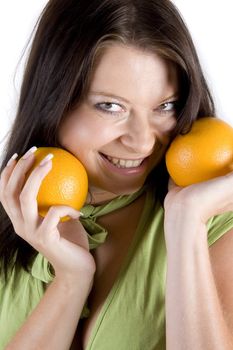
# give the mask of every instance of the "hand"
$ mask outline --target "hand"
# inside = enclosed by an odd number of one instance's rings
[[[172,180],[169,181],[169,191],[165,199],[165,222],[164,220],[166,238],[170,237],[174,240],[173,231],[182,232],[187,232],[194,228],[193,233],[196,229],[202,233],[207,222],[210,217],[230,211],[233,211],[233,173],[229,173],[229,174],[207,181],[191,185],[183,188],[176,186]]]
[[[38,213],[37,196],[42,180],[52,168],[52,163],[50,159],[42,165],[37,166],[26,180],[26,175],[34,163],[35,157],[30,150],[17,163],[13,158],[1,173],[0,184],[0,200],[13,225],[16,233],[38,251],[44,255],[52,265],[55,271],[56,276],[68,277],[73,279],[81,274],[87,278],[92,278],[95,271],[95,263],[93,258],[89,251],[87,236],[86,232],[79,221],[79,212],[68,206],[55,206],[50,208],[45,218],[41,218]],[[60,218],[64,216],[70,216],[73,220],[66,222],[60,223]]]

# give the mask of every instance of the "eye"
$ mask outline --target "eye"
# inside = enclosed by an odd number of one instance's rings
[[[101,103],[97,103],[95,106],[97,109],[101,111],[106,113],[115,114],[119,113],[124,112],[124,111],[123,107],[119,104],[117,103],[107,102],[103,102]]]
[[[158,110],[162,112],[175,112],[177,109],[177,101],[172,101],[170,102],[166,102],[162,104],[158,107]]]

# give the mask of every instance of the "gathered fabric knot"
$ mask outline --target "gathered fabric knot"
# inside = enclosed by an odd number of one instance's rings
[[[85,205],[81,210],[82,216],[80,216],[80,221],[84,227],[87,232],[89,245],[89,250],[94,249],[105,242],[108,234],[107,230],[96,222],[97,218],[112,212],[116,210],[124,207],[128,205],[137,199],[145,190],[145,186],[141,188],[141,189],[134,193],[129,195],[122,195],[115,198],[109,202],[98,206],[96,206],[89,204]],[[90,312],[88,305],[88,299],[85,304],[81,314],[81,318],[89,318]]]
[[[82,216],[80,217],[80,221],[86,230],[88,234],[89,246],[90,249],[95,249],[101,244],[105,242],[108,232],[103,226],[99,225],[96,221],[98,217],[102,216],[124,207],[128,205],[137,199],[144,191],[146,187],[142,187],[141,189],[134,193],[129,195],[122,195],[115,198],[109,202],[98,206],[94,206],[90,204],[85,205],[81,210]]]
[[[106,229],[97,223],[96,220],[99,215],[98,216],[99,210],[98,212],[99,207],[95,207],[91,205],[85,205],[87,206],[83,207],[81,211],[83,215],[80,219],[81,222],[86,230],[88,235],[89,247],[90,249],[94,249],[98,247],[101,244],[105,242],[108,233]]]

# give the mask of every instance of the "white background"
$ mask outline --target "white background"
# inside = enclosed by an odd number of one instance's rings
[[[180,10],[192,34],[208,82],[215,99],[218,115],[220,118],[224,119],[233,125],[233,100],[232,91],[233,69],[233,48],[231,34],[233,29],[231,0],[214,1],[210,0],[173,0]],[[20,59],[34,25],[39,14],[48,0],[9,0],[2,3],[0,7],[0,42],[1,46],[0,65],[0,153],[4,144],[5,138],[12,122],[15,114],[21,79],[24,61]]]

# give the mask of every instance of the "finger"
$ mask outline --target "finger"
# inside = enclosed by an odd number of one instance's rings
[[[81,213],[73,208],[68,206],[53,206],[52,208],[51,206],[43,221],[41,225],[41,230],[45,232],[51,231],[55,228],[56,228],[59,223],[61,218],[68,216],[73,219],[78,219],[81,215]]]
[[[3,196],[4,196],[6,202],[12,216],[16,219],[22,216],[19,200],[19,195],[25,182],[26,175],[29,170],[34,162],[34,158],[33,154],[36,150],[36,147],[32,147],[15,165],[6,185]],[[11,163],[10,166],[11,168]]]
[[[25,181],[25,178],[27,173],[31,167],[34,161],[34,157],[33,154],[36,150],[36,147],[32,147],[23,157],[19,159],[19,160],[15,165],[7,185],[7,190],[14,193],[20,193],[22,188]],[[11,168],[11,159],[8,163]]]
[[[3,204],[4,200],[4,190],[8,182],[11,175],[16,164],[16,159],[18,156],[18,154],[16,152],[10,159],[7,164],[6,166],[3,170],[0,177],[0,200]]]
[[[20,200],[22,215],[26,222],[30,217],[30,221],[36,222],[38,218],[38,210],[37,197],[41,184],[43,180],[52,168],[52,164],[51,160],[54,156],[52,154],[48,154],[34,170],[32,171],[25,184],[20,195]]]

